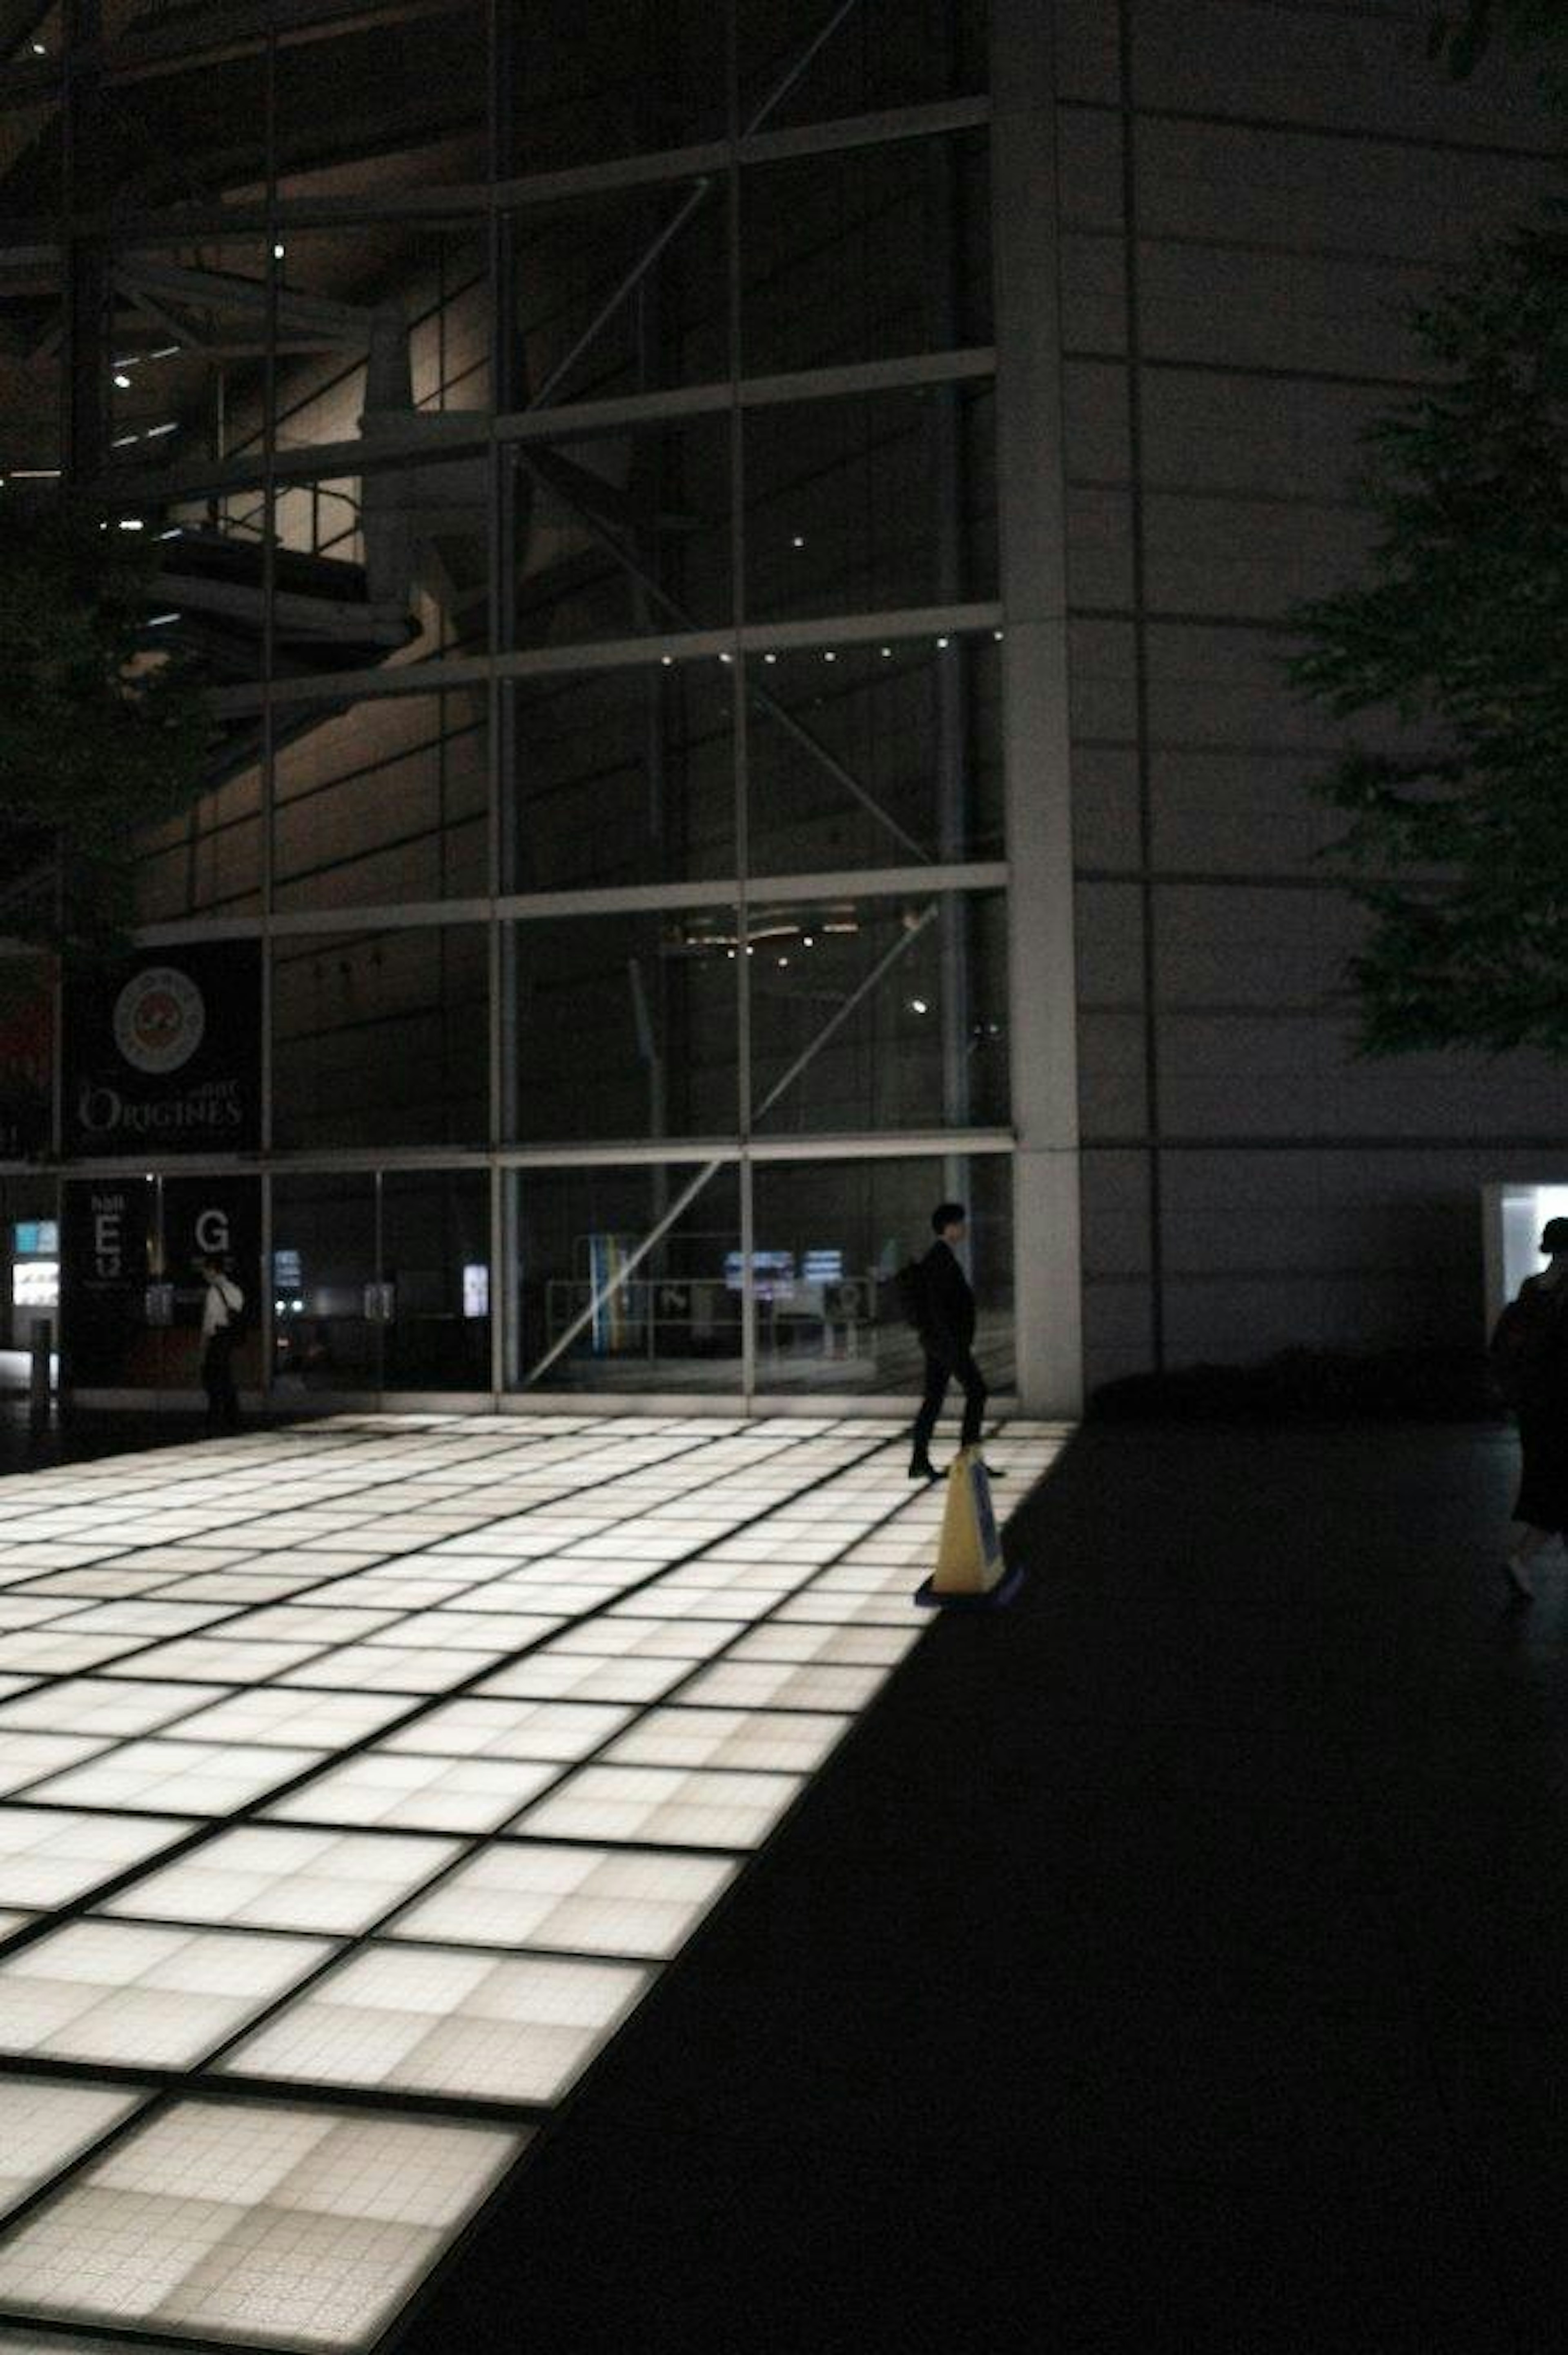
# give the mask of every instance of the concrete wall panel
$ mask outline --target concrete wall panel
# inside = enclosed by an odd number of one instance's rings
[[[1300,5],[1286,0],[1134,0],[1133,84],[1139,105],[1385,133],[1469,145],[1501,144],[1520,149],[1545,148],[1548,133],[1525,78],[1493,62],[1468,85],[1454,85],[1426,61],[1425,51],[1428,11],[1423,6]]]

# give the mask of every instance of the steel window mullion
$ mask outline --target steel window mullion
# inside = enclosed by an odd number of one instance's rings
[[[483,185],[471,183],[404,192],[383,190],[361,199],[305,197],[284,201],[277,218],[284,229],[422,217],[436,221],[482,215],[495,207],[516,209],[684,181],[725,171],[732,151],[728,141],[715,141],[597,162]],[[991,116],[989,98],[978,95],[747,133],[737,144],[742,166],[762,165],[984,129]],[[262,224],[260,208],[192,205],[154,215],[132,214],[123,224],[124,245],[156,245],[258,229]],[[31,239],[45,234],[47,223],[23,219],[16,229]]]
[[[996,368],[993,346],[964,346],[932,352],[894,355],[875,360],[741,378],[736,386],[708,382],[651,392],[496,415],[493,431],[503,441],[562,441],[621,431],[629,424],[723,413],[733,405],[747,410],[991,377]]]
[[[354,932],[363,933],[479,923],[540,921],[675,909],[738,907],[739,880],[723,879],[620,886],[533,894],[504,894],[493,900],[410,902],[343,910],[294,911],[274,915],[268,929],[273,941]],[[748,879],[748,897],[778,902],[901,897],[912,893],[1006,889],[1010,872],[1006,861],[989,860],[763,875]],[[261,916],[216,921],[195,917],[143,926],[134,935],[139,947],[171,946],[196,940],[259,938],[264,931]]]
[[[273,453],[273,480],[311,484],[326,477],[404,469],[412,462],[432,465],[471,458],[493,443],[567,442],[623,432],[630,426],[726,413],[736,400],[747,410],[966,381],[986,381],[996,373],[994,346],[970,346],[740,379],[737,390],[724,380],[522,410],[421,412],[417,428],[405,437],[331,441]],[[112,506],[126,506],[256,487],[264,477],[263,455],[253,449],[218,462],[187,461],[172,469],[123,469],[100,488]]]
[[[444,659],[387,670],[321,674],[313,678],[277,680],[271,690],[274,703],[342,709],[375,698],[490,685],[492,678],[544,677],[639,667],[654,662],[717,659],[728,651],[761,652],[906,641],[1000,628],[1003,607],[994,600],[951,605],[821,616],[786,623],[747,624],[738,632],[722,629],[682,632],[538,649],[503,656]],[[260,709],[262,691],[257,685],[217,690],[208,699],[215,718],[238,718]]]
[[[479,1172],[516,1168],[739,1163],[743,1150],[738,1137],[656,1140],[642,1138],[567,1141],[485,1150],[426,1146],[299,1149],[241,1160],[193,1156],[162,1159],[161,1174],[166,1177],[248,1177],[259,1179],[294,1175],[373,1174],[378,1170]],[[1009,1128],[967,1130],[844,1132],[756,1137],[745,1148],[758,1161],[817,1160],[939,1156],[954,1150],[976,1156],[1011,1152],[1014,1139]],[[37,1162],[0,1162],[2,1177],[98,1179],[146,1177],[148,1154],[131,1159],[87,1158],[44,1171]]]

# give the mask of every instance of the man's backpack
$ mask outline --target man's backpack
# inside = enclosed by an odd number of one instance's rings
[[[1492,1384],[1505,1405],[1515,1410],[1527,1403],[1563,1338],[1563,1305],[1559,1295],[1529,1283],[1499,1315],[1488,1345],[1488,1364]]]
[[[899,1268],[893,1276],[889,1286],[895,1316],[919,1335],[925,1335],[929,1324],[925,1270],[920,1261],[911,1260]]]

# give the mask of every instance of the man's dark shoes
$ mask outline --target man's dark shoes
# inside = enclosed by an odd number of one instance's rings
[[[908,1476],[911,1479],[934,1480],[941,1476],[937,1467],[932,1465],[928,1458],[918,1458],[911,1462]]]

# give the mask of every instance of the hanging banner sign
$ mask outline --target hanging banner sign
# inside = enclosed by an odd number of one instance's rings
[[[259,942],[199,943],[150,951],[111,969],[68,978],[64,997],[63,1146],[66,1153],[102,1155],[255,1150],[260,1142],[261,1005]]]
[[[148,1331],[148,1291],[153,1271],[153,1186],[147,1179],[69,1180],[64,1185],[61,1234],[61,1315],[70,1381],[79,1385],[139,1386],[154,1380],[154,1353]]]
[[[0,1159],[24,1159],[47,1152],[51,1142],[50,1093],[52,1083],[54,1012],[52,981],[40,964],[18,981],[16,965],[0,973]]]
[[[207,1290],[197,1263],[209,1256],[219,1258],[247,1295],[247,1326],[258,1324],[260,1242],[260,1180],[249,1177],[217,1177],[207,1178],[167,1178],[163,1188],[164,1274],[172,1286],[175,1324],[199,1327]]]

